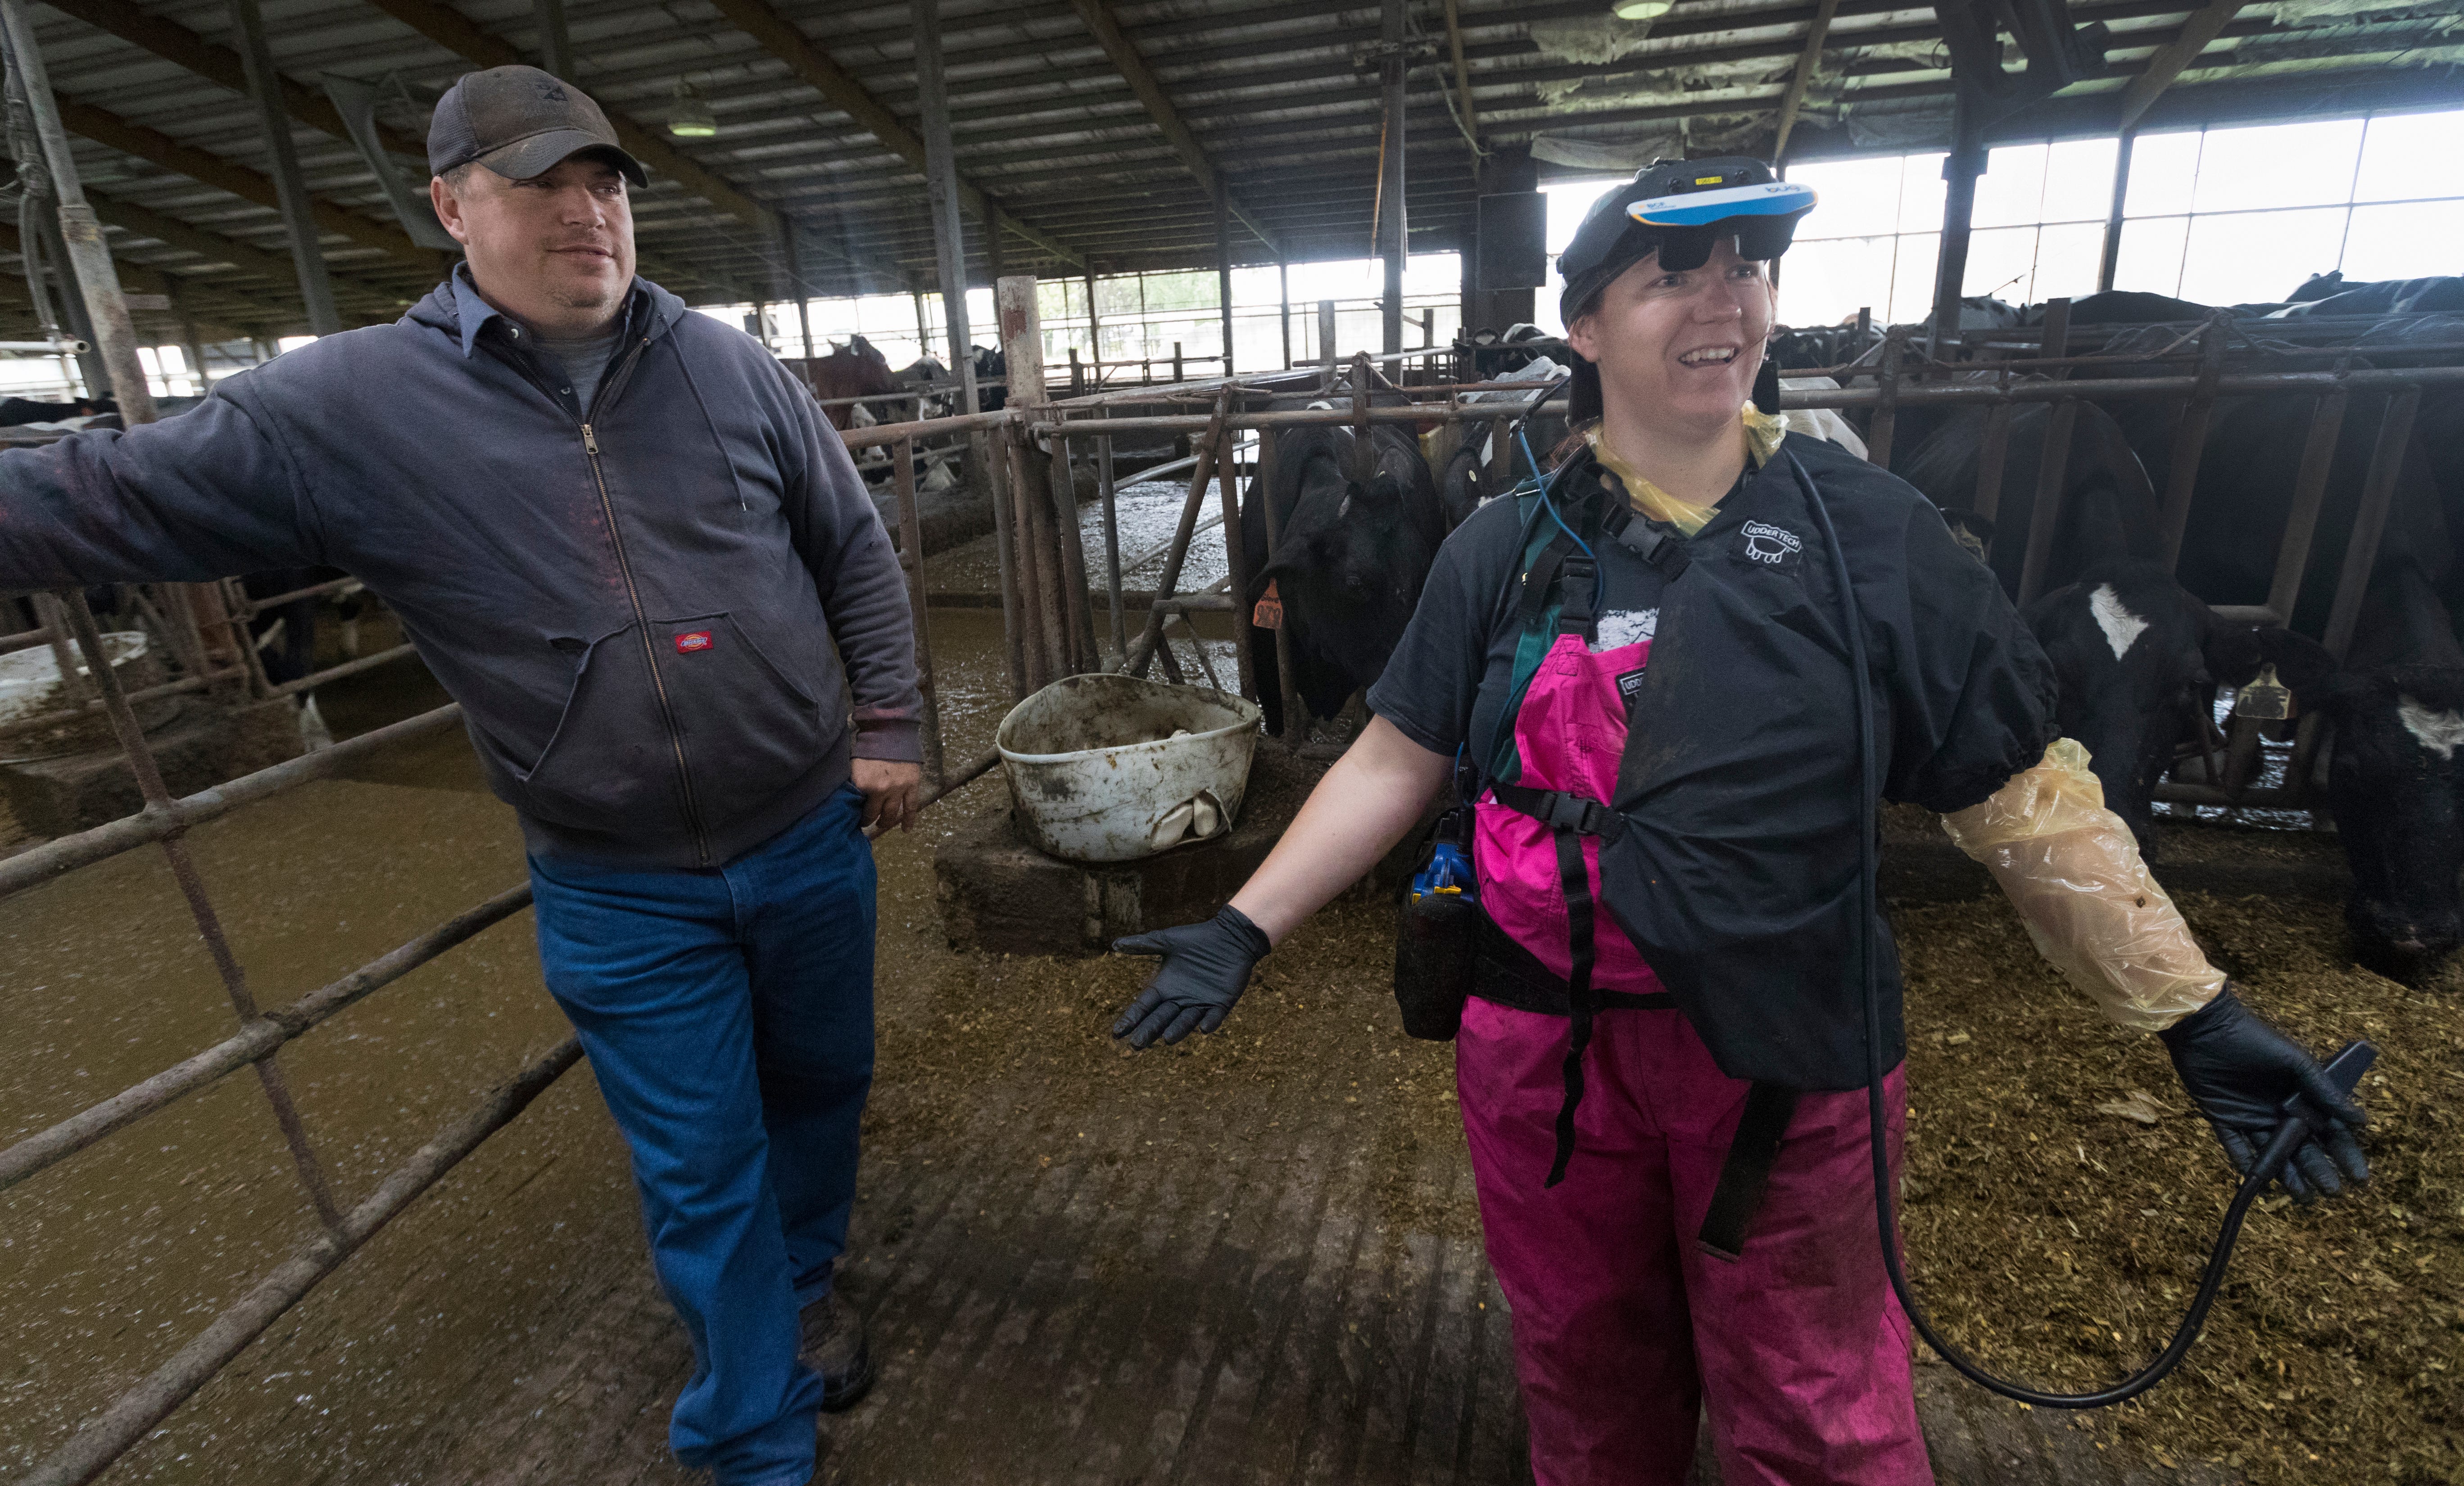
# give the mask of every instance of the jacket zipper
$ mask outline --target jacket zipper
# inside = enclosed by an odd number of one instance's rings
[[[658,666],[655,646],[605,480],[593,425],[583,423],[580,429],[619,567],[636,621],[646,662],[671,742],[684,798],[686,816],[694,839],[699,864],[706,867],[712,864],[708,839],[692,780],[681,732]]]
[[[683,795],[688,824],[693,831],[699,865],[713,865],[708,838],[689,769],[681,732],[657,663],[656,649],[605,479],[593,424],[587,420],[601,407],[609,404],[627,381],[649,339],[643,335],[626,352],[622,360],[604,376],[583,419],[577,421],[613,548],[641,637],[644,654],[670,740]],[[554,390],[531,374],[532,368],[519,358],[508,359],[517,371],[561,404]]]

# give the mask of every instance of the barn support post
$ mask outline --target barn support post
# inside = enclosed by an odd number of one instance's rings
[[[1096,301],[1096,277],[1091,266],[1086,274],[1085,281],[1089,317],[1088,356],[1091,365],[1089,374],[1093,387],[1100,389],[1103,383],[1103,355],[1100,333],[1099,314]]]
[[[2163,559],[2169,568],[2177,566],[2222,368],[2226,340],[2232,333],[2230,312],[2220,311],[2211,316],[2199,339],[2198,362],[2193,389],[2185,403],[2169,449],[2167,487],[2160,514]]]
[[[913,471],[915,448],[913,438],[901,439],[893,448],[893,480],[897,502],[902,568],[906,577],[914,639],[916,675],[921,697],[921,737],[924,766],[930,782],[937,788],[942,783],[946,768],[930,642],[924,553]]]
[[[1122,586],[1122,575],[1112,438],[1108,433],[1096,437],[1098,488],[1104,531],[1107,585],[1113,669],[1126,663],[1128,652]],[[1100,408],[1098,416],[1109,420],[1111,410],[1107,406]]]
[[[1287,260],[1278,260],[1280,308],[1280,322],[1284,369],[1289,371],[1293,365],[1291,328],[1291,305]]]
[[[64,266],[75,281],[77,303],[91,323],[80,335],[92,343],[94,356],[109,378],[125,424],[155,422],[157,409],[136,352],[135,333],[119,279],[98,218],[86,198],[24,0],[0,0],[0,19],[35,126],[55,206]]]
[[[1318,303],[1318,341],[1321,371],[1320,395],[1330,395],[1333,390],[1335,380],[1337,323],[1335,300],[1322,298]]]
[[[1214,468],[1214,455],[1225,437],[1231,388],[1219,389],[1211,419],[1199,437],[1189,488],[1141,635],[1124,664],[1125,672],[1142,677],[1162,641],[1163,624],[1172,612],[1167,603],[1176,594]],[[1177,669],[1166,651],[1167,673]]]
[[[1226,197],[1219,190],[1215,203],[1215,219],[1221,348],[1221,374],[1228,378],[1235,373],[1230,217]]]
[[[2124,131],[2119,136],[2108,214],[2101,241],[2098,284],[2098,292],[2110,292],[2114,287],[2123,232],[2125,225],[2124,215],[2136,133],[2134,129]]]
[[[2067,491],[2067,466],[2080,404],[2077,399],[2065,399],[2056,404],[2049,416],[2036,488],[2031,510],[2017,602],[2024,607],[2041,594],[2055,536],[2058,531]]]
[[[1904,348],[1904,327],[1894,327],[1885,332],[1878,379],[1878,404],[1872,416],[1866,440],[1869,461],[1886,470],[1889,467],[1901,377],[1901,364]]]
[[[1239,430],[1229,430],[1220,447],[1217,465],[1233,621],[1238,694],[1257,700],[1260,691],[1253,671],[1251,584],[1240,514],[1239,454],[1242,439]],[[1262,499],[1265,493],[1254,471],[1251,482],[1251,499]],[[1190,631],[1195,641],[1197,634],[1193,623]]]
[[[539,30],[539,50],[541,68],[552,76],[566,81],[574,81],[573,62],[563,0],[534,0],[535,15]]]
[[[1990,411],[1980,451],[1977,487],[1972,509],[1989,523],[1996,518],[2015,405],[2006,402],[1998,404]],[[2047,300],[2038,354],[2039,360],[2058,360],[2066,353],[2071,302],[2066,296]],[[2010,383],[2010,370],[2006,365],[1999,374],[1999,383],[2006,388]],[[2055,380],[2067,377],[2067,367],[2054,371]],[[2032,506],[2032,516],[2040,508]]]
[[[1273,632],[1284,723],[1283,740],[1288,749],[1297,752],[1307,734],[1307,713],[1299,693],[1287,613]],[[1262,511],[1266,538],[1266,552],[1270,564],[1280,541],[1281,524],[1271,497],[1276,452],[1276,429],[1263,426],[1259,431],[1258,476],[1253,488]]]
[[[1405,160],[1407,71],[1405,54],[1407,40],[1405,0],[1382,0],[1380,63],[1383,119],[1377,207],[1378,250],[1383,259],[1384,281],[1382,351],[1390,356],[1403,350],[1403,287],[1408,252]]]
[[[1011,490],[1026,522],[1019,522],[1030,544],[1023,570],[1035,587],[1037,628],[1045,640],[1039,686],[1080,672],[1079,635],[1094,645],[1094,625],[1083,623],[1087,602],[1087,557],[1079,548],[1077,492],[1069,479],[1069,446],[1055,438],[1042,491],[1035,489],[1035,438],[1017,423],[1001,430],[1010,447]],[[1035,301],[1035,275],[1022,273],[993,281],[993,309],[1001,328],[1001,357],[1008,371],[1011,405],[1039,410],[1050,401],[1045,389],[1045,328]]]
[[[926,144],[926,181],[950,369],[958,383],[963,414],[981,412],[968,324],[966,260],[938,18],[938,0],[913,0],[914,66],[919,89],[920,129]],[[1019,589],[1019,564],[1012,547],[1013,521],[1000,442],[979,429],[968,432],[970,459],[993,510],[1008,673],[1014,698],[1027,693]]]
[[[2387,402],[2358,505],[2353,528],[2342,563],[2329,619],[2321,642],[2340,664],[2345,659],[2391,511],[2394,491],[2409,448],[2421,399],[2421,387],[2415,383],[2395,394]]]
[[[808,383],[812,376],[811,361],[815,358],[809,310],[809,291],[802,274],[798,241],[799,233],[794,220],[782,215],[780,219],[783,261],[789,289],[795,297],[800,337]]]
[[[1943,166],[1943,177],[1948,186],[1939,246],[1936,292],[1931,324],[1934,357],[1943,358],[1958,337],[1960,305],[1969,245],[1976,180],[1985,172],[1988,160],[1977,108],[1963,88],[1954,105],[1953,146]]]
[[[269,162],[311,333],[322,337],[341,330],[304,177],[300,171],[291,122],[284,110],[281,78],[271,56],[258,0],[229,0],[234,41],[241,54],[249,93],[269,148]]]
[[[2266,604],[2277,616],[2275,623],[2290,628],[2302,582],[2304,569],[2349,402],[2349,393],[2340,388],[2323,394],[2316,404],[2296,478],[2294,494]]]

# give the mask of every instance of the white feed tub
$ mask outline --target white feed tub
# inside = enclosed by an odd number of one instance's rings
[[[1035,846],[1052,856],[1082,863],[1123,863],[1229,832],[1238,817],[1261,725],[1261,709],[1247,700],[1206,688],[1166,685],[1111,673],[1066,677],[1021,702],[999,726],[997,740],[1018,816]]]
[[[55,654],[47,643],[0,655],[0,722],[58,710],[71,704],[62,688]],[[143,631],[105,632],[100,638],[113,669],[119,672],[146,654],[149,637]],[[89,668],[72,643],[77,676],[88,676]]]

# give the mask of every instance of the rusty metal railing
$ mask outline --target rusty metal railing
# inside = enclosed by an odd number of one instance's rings
[[[65,1444],[17,1479],[20,1486],[74,1486],[94,1479],[460,1161],[517,1116],[583,1056],[571,1036],[517,1071],[442,1128],[355,1203],[339,1195],[292,1097],[278,1056],[285,1047],[340,1013],[532,905],[528,882],[497,893],[350,972],[278,1008],[260,1009],[184,837],[199,824],[363,762],[374,753],[456,726],[461,709],[447,706],[182,798],[170,797],[120,677],[109,663],[94,615],[79,593],[57,594],[56,602],[98,694],[91,705],[106,715],[145,801],[139,813],[0,860],[0,899],[150,843],[160,845],[231,1004],[237,1027],[230,1037],[0,1150],[0,1190],[6,1190],[243,1068],[252,1069],[320,1229],[142,1380],[86,1421]],[[937,731],[930,805],[990,770],[999,755],[983,754],[951,775],[939,766]],[[920,562],[909,570],[921,615]]]

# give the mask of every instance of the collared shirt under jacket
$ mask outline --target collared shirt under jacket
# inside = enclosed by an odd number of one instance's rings
[[[910,611],[894,552],[850,459],[808,394],[756,341],[637,278],[615,352],[585,408],[522,328],[488,306],[459,270],[396,323],[330,336],[219,383],[199,406],[161,424],[0,454],[0,587],[32,588],[126,580],[201,580],[271,568],[331,565],[350,571],[385,601],[465,716],[492,788],[520,813],[532,852],[649,866],[715,866],[776,835],[847,781],[850,756],[916,759],[919,708]]]

